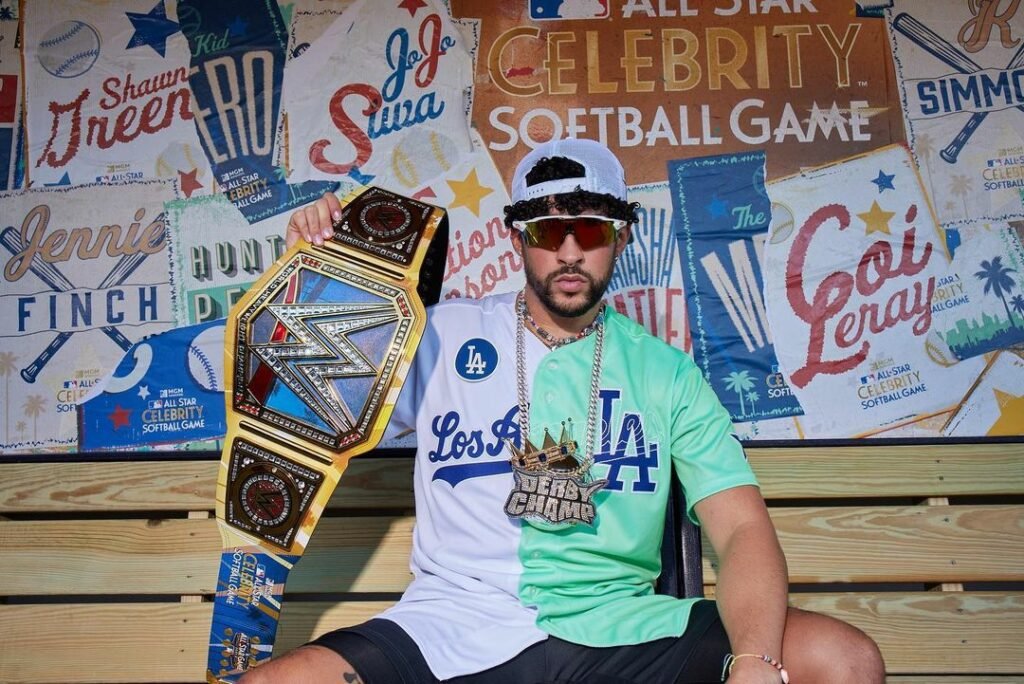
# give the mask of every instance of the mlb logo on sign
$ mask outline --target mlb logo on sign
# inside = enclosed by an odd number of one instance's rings
[[[579,19],[594,19],[607,18],[609,14],[609,7],[608,0],[530,0],[530,18],[534,20]]]
[[[483,338],[474,338],[464,343],[460,348],[455,359],[455,369],[459,376],[468,381],[480,381],[490,376],[498,365],[498,354],[493,344]]]

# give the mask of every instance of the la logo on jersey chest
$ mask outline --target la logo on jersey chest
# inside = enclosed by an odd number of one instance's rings
[[[472,382],[483,380],[490,376],[496,369],[499,361],[497,350],[491,342],[482,338],[474,338],[463,343],[456,355],[454,362],[454,370],[462,379]]]

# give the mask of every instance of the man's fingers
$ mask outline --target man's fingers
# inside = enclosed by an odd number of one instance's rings
[[[286,232],[286,246],[290,247],[301,238],[313,244],[321,245],[334,235],[333,223],[341,217],[341,203],[333,193],[326,193],[320,199],[297,210],[290,217]]]
[[[342,209],[341,203],[338,197],[332,193],[325,193],[324,197],[327,201],[332,219],[332,224],[335,223],[341,219]]]
[[[323,245],[322,228],[320,224],[320,214],[317,205],[325,200],[321,199],[314,203],[306,206],[303,210],[305,218],[304,237],[309,241],[316,245]]]
[[[294,212],[291,216],[288,223],[285,236],[286,240],[286,247],[289,248],[301,239],[305,239],[305,218],[304,211],[301,209]]]
[[[317,211],[317,216],[319,231],[317,236],[320,240],[319,244],[333,236],[333,219],[331,215],[331,209],[329,205],[329,201],[325,198],[321,198],[314,205]]]

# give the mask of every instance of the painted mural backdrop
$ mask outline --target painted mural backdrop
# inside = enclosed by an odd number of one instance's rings
[[[2,443],[4,450],[50,449],[77,445],[76,403],[109,374],[136,341],[174,326],[168,270],[164,202],[174,199],[174,186],[165,181],[150,181],[131,185],[100,184],[53,189],[42,188],[0,193],[6,227],[0,228],[0,255],[3,259],[3,292],[0,296],[0,367],[3,373]]]
[[[469,0],[254,0],[242,4],[201,0],[0,1],[0,449],[6,454],[121,448],[195,449],[218,437],[217,377],[222,377],[222,321],[231,306],[282,253],[289,212],[327,190],[374,184],[447,208],[451,224],[443,298],[478,297],[522,288],[524,277],[502,218],[513,167],[524,152],[555,136],[601,139],[621,157],[641,220],[612,277],[607,302],[663,340],[692,354],[731,415],[742,440],[863,437],[969,437],[1024,434],[1024,11],[1015,0],[520,0],[486,3]]]

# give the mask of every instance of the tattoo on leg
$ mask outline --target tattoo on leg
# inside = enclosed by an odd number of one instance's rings
[[[363,684],[363,680],[361,678],[355,671],[343,673],[344,681],[348,684]]]

